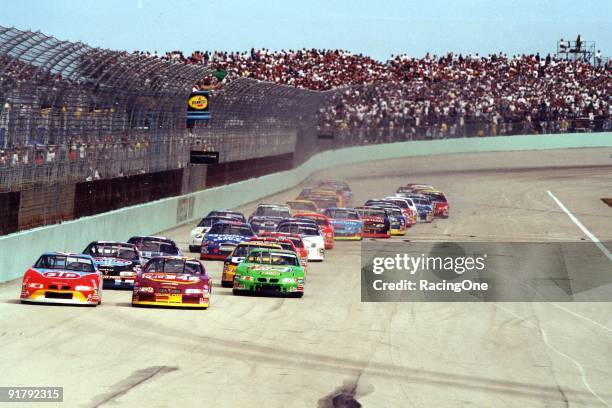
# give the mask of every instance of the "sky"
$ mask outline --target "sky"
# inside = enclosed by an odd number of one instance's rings
[[[43,32],[63,40],[82,41],[93,46],[121,50],[146,50],[163,52],[176,49],[189,53],[194,50],[246,51],[252,48],[286,49],[311,48],[344,49],[356,53],[362,53],[383,61],[392,55],[403,54],[419,57],[428,52],[439,55],[447,52],[488,54],[502,51],[511,55],[539,52],[543,55],[555,51],[557,41],[561,38],[574,40],[579,32],[584,40],[594,40],[604,56],[612,56],[612,0],[391,0],[313,0],[297,2],[290,0],[257,1],[253,0],[97,0],[60,0],[32,1],[0,0],[0,25]]]

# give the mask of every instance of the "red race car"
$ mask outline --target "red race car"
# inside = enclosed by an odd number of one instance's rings
[[[194,258],[159,256],[151,259],[137,276],[134,286],[132,301],[132,306],[169,306],[174,307],[205,308],[209,307],[211,291],[211,281],[200,261]]]
[[[334,245],[334,231],[331,223],[329,218],[322,214],[316,213],[312,213],[302,212],[294,214],[293,218],[300,218],[309,219],[315,221],[319,227],[323,232],[325,243],[325,250],[332,249]]]
[[[96,306],[101,303],[102,289],[102,275],[98,270],[93,258],[89,255],[54,252],[42,254],[33,266],[26,271],[23,278],[20,299],[22,303],[47,303],[76,304]]]
[[[300,235],[296,234],[292,234],[277,232],[264,232],[257,236],[261,238],[274,237],[291,240],[294,245],[296,249],[303,267],[306,268],[308,263],[308,251]]]
[[[422,193],[430,198],[434,207],[433,208],[435,217],[445,218],[449,218],[449,204],[447,198],[443,192],[439,191],[423,191]]]
[[[362,207],[356,207],[357,210],[363,223],[363,227],[362,238],[390,238],[390,229],[391,227],[389,218],[384,209],[372,207],[364,206]]]
[[[258,236],[250,239],[249,242],[256,242],[258,241],[268,243],[276,244],[280,245],[283,250],[288,250],[293,252],[299,257],[302,267],[306,270],[308,260],[306,255],[305,259],[301,257],[300,252],[293,241],[287,237],[283,236]]]

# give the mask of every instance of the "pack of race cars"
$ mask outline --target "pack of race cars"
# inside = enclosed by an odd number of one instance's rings
[[[209,308],[212,290],[211,280],[201,260],[223,260],[222,286],[232,288],[234,296],[255,293],[299,297],[303,296],[309,261],[325,261],[326,251],[334,248],[335,241],[371,238],[389,238],[396,235],[405,235],[407,229],[418,222],[431,223],[436,218],[447,218],[449,214],[449,203],[444,193],[429,185],[413,183],[399,187],[394,195],[368,200],[361,206],[353,207],[354,195],[346,182],[325,179],[314,187],[304,189],[296,199],[283,204],[260,203],[248,219],[240,211],[216,210],[209,213],[191,231],[188,243],[189,252],[199,252],[199,259],[184,256],[175,242],[169,238],[150,236],[134,236],[126,242],[106,241],[93,241],[80,253],[49,252],[42,254],[33,266],[26,271],[23,278],[20,298],[23,303],[53,303],[95,305],[101,304],[103,289],[131,289],[133,306],[164,306],[198,308]]]

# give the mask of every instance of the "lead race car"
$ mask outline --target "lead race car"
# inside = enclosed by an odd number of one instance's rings
[[[94,241],[87,246],[82,253],[92,256],[99,270],[103,275],[103,288],[133,289],[135,278],[144,263],[144,260],[136,246],[128,243],[111,241]]]
[[[304,271],[296,254],[290,251],[271,249],[253,249],[248,254],[244,261],[239,264],[234,278],[233,291],[233,295],[238,295],[252,293],[259,293],[283,295],[302,297],[304,292]]]
[[[50,252],[42,254],[34,265],[26,271],[23,278],[20,299],[22,303],[48,303],[71,304],[96,306],[102,302],[102,277],[96,266],[94,260],[90,255],[56,252]]]
[[[162,257],[153,257],[138,275],[134,286],[132,298],[132,306],[168,306],[172,307],[209,308],[212,289],[210,279],[203,265],[197,259],[180,257]]]

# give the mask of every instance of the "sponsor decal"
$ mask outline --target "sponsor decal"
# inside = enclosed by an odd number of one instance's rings
[[[69,272],[46,272],[42,274],[42,275],[48,278],[72,279],[77,279],[81,277],[81,275],[77,273]]]
[[[195,95],[189,98],[188,101],[188,106],[193,109],[199,110],[203,110],[207,108],[208,104],[208,99],[206,96],[199,94],[200,95]]]

